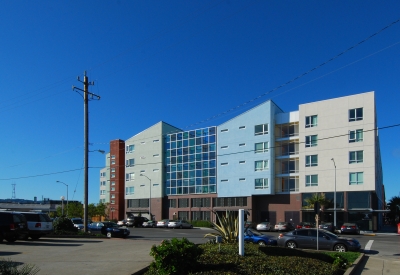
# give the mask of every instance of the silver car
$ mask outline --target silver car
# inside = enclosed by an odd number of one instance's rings
[[[262,222],[258,224],[257,223],[256,230],[259,231],[271,231],[272,224],[271,226],[270,222]]]
[[[171,228],[181,228],[179,229],[187,228],[192,229],[193,227],[193,225],[184,220],[173,220],[168,223],[168,227]]]

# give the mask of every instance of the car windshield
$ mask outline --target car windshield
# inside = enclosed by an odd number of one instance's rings
[[[332,238],[338,238],[338,236],[337,235],[332,233],[328,231],[324,231],[326,230],[322,231],[327,235]]]
[[[109,228],[113,228],[117,227],[118,229],[119,226],[117,224],[113,223],[104,223],[105,226]]]
[[[262,234],[257,231],[251,230],[247,230],[248,233],[249,231],[251,235],[252,232],[253,235],[258,236],[263,236],[263,234]]]

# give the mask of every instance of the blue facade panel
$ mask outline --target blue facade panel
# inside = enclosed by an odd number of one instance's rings
[[[276,113],[282,112],[273,102],[267,101],[217,127],[217,168],[218,172],[217,177],[217,188],[218,197],[231,197],[274,194],[274,124],[274,118]]]

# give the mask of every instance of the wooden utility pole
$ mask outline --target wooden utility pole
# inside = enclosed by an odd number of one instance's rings
[[[88,113],[88,108],[89,94],[92,100],[94,98],[100,101],[100,96],[99,96],[88,91],[89,85],[94,85],[94,82],[89,83],[88,78],[85,70],[84,74],[84,78],[83,82],[77,77],[78,81],[82,82],[85,85],[83,90],[74,86],[71,88],[74,90],[78,90],[83,92],[84,104],[84,232],[87,232],[88,218],[88,152],[89,154],[88,145],[89,126]]]

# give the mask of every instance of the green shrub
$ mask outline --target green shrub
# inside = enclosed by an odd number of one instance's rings
[[[68,218],[64,216],[56,219],[53,223],[53,228],[55,232],[64,232],[62,233],[69,232],[77,232],[78,230],[74,225],[72,221]]]
[[[197,221],[191,221],[190,223],[195,227],[199,227],[212,228],[213,226],[213,225],[210,221],[198,220],[199,221],[195,220]]]
[[[38,273],[39,271],[39,267],[38,269],[35,265],[29,264],[24,264],[22,265],[19,263],[14,262],[10,260],[6,260],[0,259],[0,274],[3,275],[34,275]]]
[[[161,274],[187,274],[196,267],[198,257],[201,255],[201,250],[198,246],[184,238],[180,240],[174,237],[171,241],[165,240],[158,246],[155,245],[151,248],[150,255],[154,257],[154,261],[150,265],[150,273]]]

